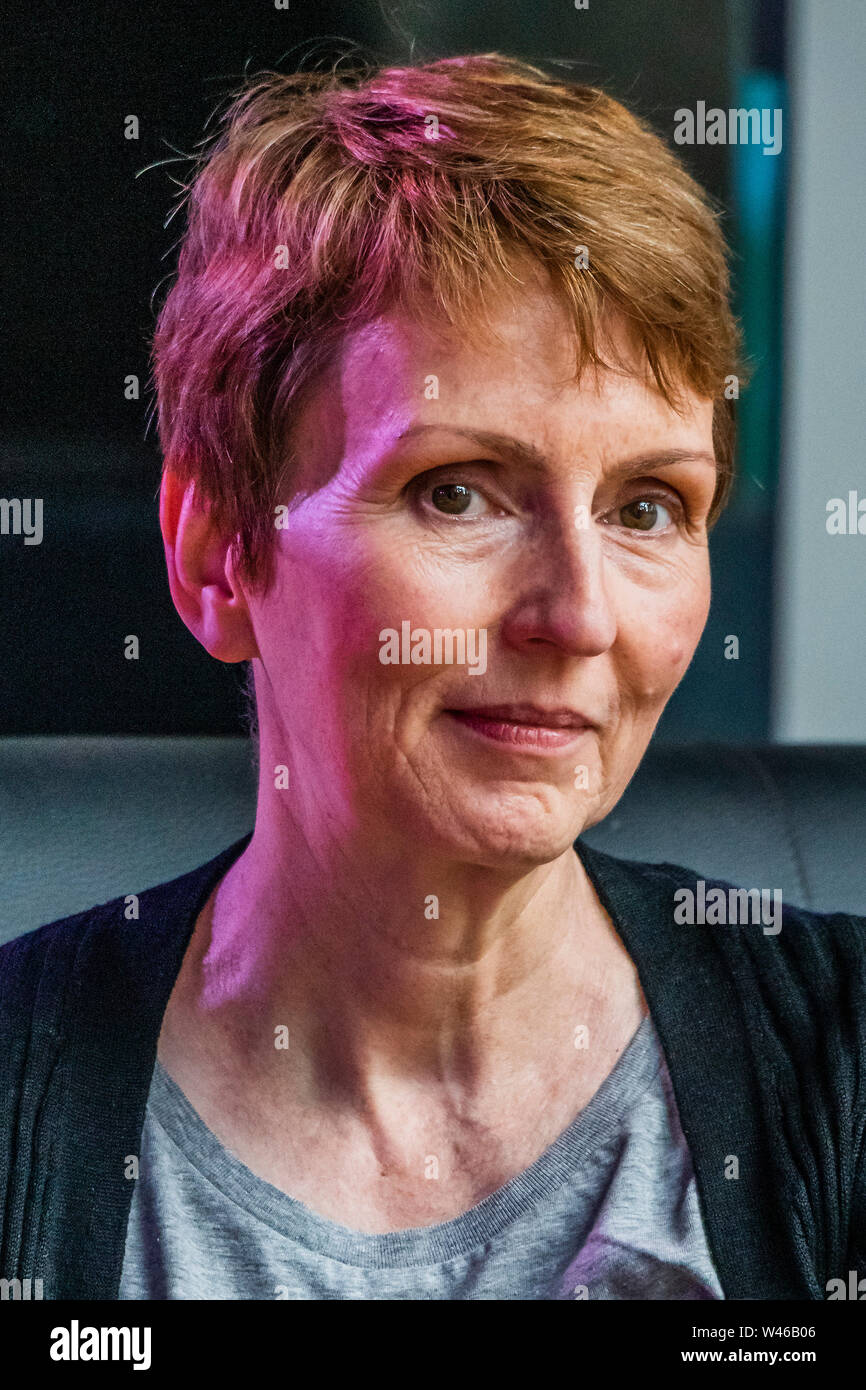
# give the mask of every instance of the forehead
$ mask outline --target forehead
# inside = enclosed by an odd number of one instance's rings
[[[360,463],[381,453],[413,426],[436,425],[513,435],[552,455],[583,450],[599,457],[629,453],[649,445],[710,448],[713,403],[686,392],[683,410],[674,411],[650,379],[640,350],[621,319],[612,318],[607,332],[626,369],[589,369],[575,381],[574,331],[570,317],[558,298],[541,284],[534,282],[519,291],[494,297],[484,307],[491,332],[468,337],[422,314],[389,312],[347,335],[337,360],[311,401],[304,432],[307,444],[319,451],[327,438],[332,448],[338,435],[343,456]],[[331,467],[339,465],[332,452]]]

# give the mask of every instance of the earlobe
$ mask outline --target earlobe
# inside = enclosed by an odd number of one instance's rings
[[[196,502],[194,483],[184,483],[175,472],[165,470],[160,495],[160,520],[170,590],[175,607],[183,622],[207,651],[218,660],[232,664],[259,656],[245,593],[236,573],[232,555],[232,540],[216,524],[207,507]]]

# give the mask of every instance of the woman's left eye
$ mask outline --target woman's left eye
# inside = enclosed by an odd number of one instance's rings
[[[657,499],[649,498],[639,498],[619,508],[616,514],[627,529],[649,532],[664,530],[673,520],[670,508]]]

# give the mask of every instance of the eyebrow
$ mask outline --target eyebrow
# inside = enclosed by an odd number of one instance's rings
[[[457,435],[470,440],[484,449],[493,451],[505,456],[523,468],[542,473],[550,472],[550,463],[546,456],[534,446],[512,436],[495,432],[479,431],[450,426],[433,424],[418,424],[407,429],[398,436],[401,441],[432,432]],[[676,465],[685,462],[706,462],[717,468],[717,457],[708,451],[673,448],[639,455],[625,460],[617,465],[617,471],[635,471],[647,468],[657,469]]]

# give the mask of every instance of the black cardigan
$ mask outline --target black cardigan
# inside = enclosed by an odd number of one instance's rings
[[[579,841],[575,847],[637,969],[670,1072],[683,1130],[692,1154],[706,1238],[726,1299],[826,1299],[828,1280],[866,1274],[866,918],[785,907],[780,934],[766,936],[759,925],[676,925],[673,894],[700,876],[676,866],[631,863],[591,849]],[[139,894],[139,920],[126,921],[122,897],[7,942],[0,957],[0,1278],[42,1279],[44,1298],[117,1299],[132,1192],[126,1160],[138,1150],[161,1021],[197,917],[212,888],[250,841],[248,835],[196,870]],[[739,1160],[739,1177],[732,1177],[731,1155]]]

